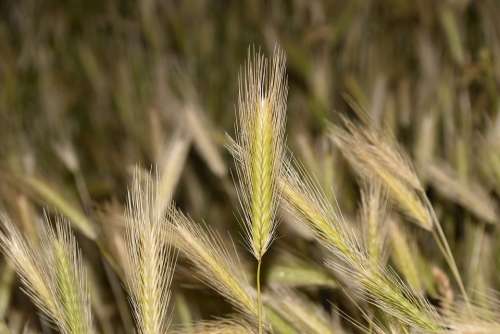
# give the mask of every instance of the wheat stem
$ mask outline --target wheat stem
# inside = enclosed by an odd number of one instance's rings
[[[257,292],[258,322],[258,328],[259,334],[262,334],[263,327],[262,310],[262,305],[261,284],[260,280],[261,274],[261,263],[262,263],[261,259],[258,260],[257,271],[256,280]]]
[[[434,224],[435,228],[432,232],[432,234],[440,250],[443,254],[447,263],[450,268],[455,279],[459,287],[461,293],[464,299],[466,307],[470,310],[471,306],[470,301],[460,274],[457,265],[450,247],[441,225],[435,213],[427,196],[424,196],[425,203],[429,208],[430,214]]]

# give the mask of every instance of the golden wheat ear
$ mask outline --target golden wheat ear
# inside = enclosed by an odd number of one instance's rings
[[[280,173],[283,159],[287,87],[285,71],[285,59],[282,51],[277,47],[270,61],[257,51],[249,50],[248,61],[240,75],[239,84],[237,135],[237,141],[242,150],[236,159],[238,176],[240,182],[239,193],[243,211],[249,245],[256,259],[261,259],[271,243],[276,224],[276,214],[278,203],[277,178]]]
[[[366,126],[361,127],[354,124],[348,120],[344,119],[344,129],[337,127],[331,127],[331,136],[333,140],[361,177],[370,180],[375,180],[384,186],[390,199],[396,205],[419,226],[432,232],[434,238],[445,258],[458,284],[464,299],[468,302],[468,297],[462,279],[445,235],[418,177],[406,155],[389,136],[384,136],[380,132]]]
[[[129,191],[126,220],[126,233],[127,251],[125,255],[125,279],[131,295],[133,310],[139,332],[145,334],[154,334],[166,332],[169,326],[168,307],[171,294],[170,287],[175,266],[176,256],[168,241],[169,236],[166,218],[162,214],[163,210],[162,201],[158,197],[158,190],[157,183],[148,175],[142,175],[137,168],[134,173],[132,189]]]
[[[421,227],[431,231],[433,227],[433,217],[422,197],[423,188],[411,164],[406,156],[391,139],[383,136],[378,132],[367,127],[360,127],[347,120],[344,120],[345,129],[338,127],[331,127],[331,138],[360,176],[368,181],[376,180],[386,189],[388,197],[414,222]]]
[[[3,251],[11,261],[20,277],[21,281],[27,292],[36,305],[58,328],[63,334],[78,334],[93,333],[90,300],[86,276],[80,253],[77,247],[75,239],[70,230],[68,223],[59,218],[55,223],[56,228],[51,228],[51,223],[47,217],[40,227],[40,244],[25,239],[10,220],[6,216],[2,216],[4,232],[0,233],[0,245]]]

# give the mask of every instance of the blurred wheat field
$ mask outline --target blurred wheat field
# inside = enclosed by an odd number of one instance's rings
[[[0,333],[384,333],[500,334],[500,240],[497,232],[500,217],[500,3],[495,0],[406,1],[402,0],[178,1],[53,1],[0,1],[0,249]]]

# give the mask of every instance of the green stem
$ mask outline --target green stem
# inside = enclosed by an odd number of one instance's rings
[[[459,288],[461,292],[468,310],[471,311],[471,306],[470,301],[461,277],[448,242],[441,225],[427,196],[423,196],[424,200],[431,214],[435,227],[432,231],[433,236],[437,242],[438,246],[443,253],[446,261],[451,270],[454,277],[458,284]]]
[[[257,269],[256,282],[257,290],[257,294],[258,322],[258,333],[261,334],[263,333],[263,329],[262,308],[261,291],[260,282],[261,262],[262,262],[260,258],[258,261]]]

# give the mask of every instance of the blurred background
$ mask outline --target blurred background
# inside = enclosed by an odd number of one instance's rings
[[[233,238],[236,248],[243,248],[238,216],[238,202],[233,184],[233,160],[225,148],[227,133],[233,136],[238,89],[238,73],[252,45],[269,55],[275,45],[281,46],[287,57],[289,88],[287,122],[287,141],[291,151],[321,183],[347,216],[357,215],[360,187],[351,169],[328,137],[328,124],[338,122],[339,116],[362,111],[370,115],[374,126],[393,135],[409,154],[441,219],[466,280],[473,290],[488,291],[500,283],[494,272],[500,258],[494,255],[498,244],[494,226],[498,221],[498,196],[500,192],[500,90],[500,1],[451,0],[437,1],[372,0],[208,1],[32,0],[0,1],[0,204],[28,235],[34,235],[43,208],[69,217],[91,269],[99,327],[105,332],[129,332],[132,327],[120,281],[109,264],[118,248],[115,236],[122,228],[121,214],[134,165],[163,173],[162,188],[187,214]],[[174,282],[176,288],[174,322],[181,323],[230,312],[230,307],[181,269]],[[2,259],[0,275],[0,320],[15,333],[28,325],[50,331],[37,316],[7,263]],[[287,248],[319,261],[316,244],[283,213],[277,241],[270,258]],[[307,292],[321,300],[337,298],[339,306],[351,312],[330,278],[324,278],[319,288]],[[421,239],[421,252],[432,254],[435,250]],[[479,282],[467,276],[480,270],[485,272]],[[242,260],[252,262],[243,249]],[[276,278],[268,268],[268,282]],[[443,261],[429,257],[438,266]]]

